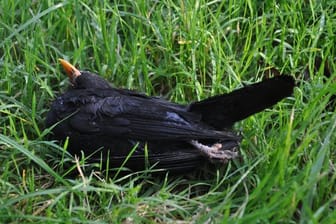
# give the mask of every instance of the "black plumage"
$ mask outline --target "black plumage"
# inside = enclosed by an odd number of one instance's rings
[[[202,162],[208,160],[221,162],[236,157],[240,139],[233,133],[228,131],[232,124],[273,105],[285,97],[291,96],[294,86],[294,79],[289,76],[278,76],[237,90],[230,93],[213,97],[186,105],[176,104],[157,97],[152,97],[129,90],[112,88],[109,83],[97,75],[86,71],[79,71],[65,61],[61,61],[71,80],[73,87],[55,100],[52,104],[46,120],[46,126],[50,127],[54,125],[52,138],[61,141],[69,137],[69,143],[68,150],[73,154],[80,154],[81,150],[87,155],[97,152],[92,158],[109,158],[110,165],[116,167],[121,165],[132,150],[133,154],[125,165],[134,170],[143,169],[146,161],[151,165],[157,163],[156,167],[171,170],[181,170],[197,167]]]

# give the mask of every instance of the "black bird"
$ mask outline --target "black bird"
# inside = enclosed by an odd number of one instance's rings
[[[184,170],[199,167],[200,163],[209,160],[213,162],[224,162],[236,157],[240,139],[237,135],[229,131],[231,126],[236,122],[272,106],[282,99],[292,94],[295,83],[293,77],[283,75],[268,79],[255,84],[246,86],[230,93],[216,96],[186,105],[176,104],[157,97],[153,97],[129,90],[113,88],[107,81],[95,74],[87,71],[80,71],[65,60],[59,59],[62,65],[70,79],[72,86],[69,90],[57,98],[52,104],[46,119],[46,127],[53,127],[52,139],[63,141],[69,137],[68,151],[73,154],[80,154],[82,150],[87,156],[93,154],[92,158],[108,160],[111,167],[117,167],[123,164],[127,157],[126,167],[132,170],[142,169],[147,165],[157,165],[154,167],[170,170]]]

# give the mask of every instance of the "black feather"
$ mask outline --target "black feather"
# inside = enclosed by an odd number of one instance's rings
[[[84,72],[76,79],[74,87],[56,99],[53,103],[46,119],[46,126],[50,127],[59,122],[53,130],[52,138],[61,141],[69,137],[69,151],[73,154],[79,154],[82,149],[87,155],[100,149],[97,156],[92,158],[100,158],[100,152],[105,156],[110,156],[110,163],[114,166],[120,166],[133,147],[137,147],[127,164],[130,169],[142,169],[145,164],[145,150],[148,149],[150,165],[157,163],[157,167],[172,170],[182,170],[195,167],[207,160],[189,142],[194,139],[204,144],[221,143],[225,149],[235,148],[239,143],[240,138],[224,129],[236,122],[273,105],[285,97],[291,95],[294,87],[294,80],[289,76],[280,76],[236,90],[231,93],[213,97],[187,105],[176,104],[157,97],[152,97],[128,90],[112,88],[108,82],[96,75],[88,72]]]

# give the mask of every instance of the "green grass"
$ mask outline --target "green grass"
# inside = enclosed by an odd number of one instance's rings
[[[323,69],[313,72],[315,57],[321,57],[335,72],[336,20],[336,4],[332,1],[267,1],[263,3],[239,0],[217,1],[117,1],[113,4],[108,1],[67,1],[55,4],[50,1],[1,1],[0,6],[0,186],[0,222],[7,223],[31,222],[48,223],[240,223],[336,223],[336,141],[335,137],[336,113],[324,109],[329,96],[335,92],[336,87],[332,80],[323,83]],[[260,80],[267,68],[274,67],[284,73],[295,75],[298,82],[294,95],[268,110],[238,123],[235,127],[244,137],[241,147],[241,158],[217,169],[204,169],[194,174],[156,176],[149,170],[142,172],[116,177],[111,173],[101,172],[99,165],[87,165],[83,158],[77,162],[65,152],[64,146],[45,140],[46,132],[43,128],[44,118],[52,100],[67,87],[68,81],[58,63],[57,58],[66,58],[80,68],[97,72],[116,86],[134,89],[153,95],[159,95],[176,102],[184,103],[233,90],[245,84]],[[310,80],[304,82],[301,75],[308,65]]]

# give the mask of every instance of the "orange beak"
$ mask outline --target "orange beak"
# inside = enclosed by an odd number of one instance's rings
[[[77,69],[71,64],[67,61],[63,59],[59,59],[59,61],[67,74],[71,82],[73,83],[76,78],[81,75],[81,72]]]

